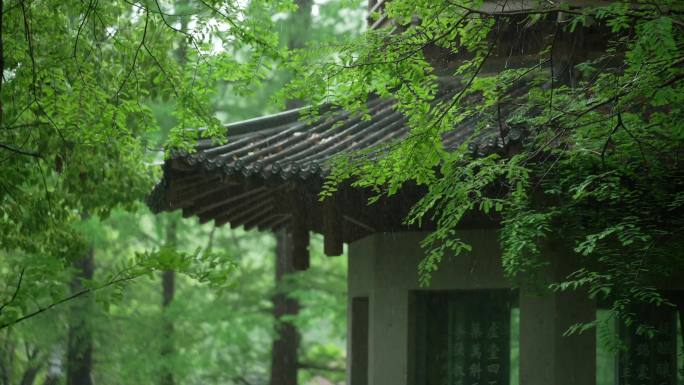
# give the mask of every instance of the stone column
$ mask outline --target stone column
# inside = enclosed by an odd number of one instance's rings
[[[393,234],[382,234],[375,237],[375,253],[373,267],[372,289],[370,313],[370,385],[408,385],[408,365],[409,287],[413,284],[416,266],[410,257],[419,251],[419,247],[413,242],[407,242]]]
[[[520,289],[520,384],[529,385],[596,385],[596,334],[594,328],[579,335],[575,334],[568,336],[563,335],[571,325],[581,322],[590,322],[596,318],[596,302],[589,299],[585,292],[556,292],[524,289]],[[571,272],[575,256],[569,253],[558,252],[563,248],[557,246],[549,248],[551,266],[549,276],[562,279]]]
[[[370,356],[370,385],[409,385],[407,376],[408,368],[408,290],[386,289],[376,289],[372,298],[373,304],[378,304],[371,307],[371,333]]]

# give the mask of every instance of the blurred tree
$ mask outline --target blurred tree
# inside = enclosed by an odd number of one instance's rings
[[[295,9],[290,2],[275,4],[255,0],[236,8],[220,1],[191,1],[180,4],[166,1],[84,3],[76,1],[4,2],[1,23],[2,60],[0,149],[3,165],[0,174],[0,350],[0,384],[117,383],[205,383],[264,384],[268,382],[271,344],[276,335],[270,300],[279,290],[288,290],[306,308],[289,322],[293,325],[309,324],[324,325],[314,336],[304,333],[301,344],[308,368],[300,373],[304,381],[330,371],[339,382],[344,353],[344,307],[344,264],[327,264],[335,274],[314,288],[307,285],[317,278],[294,275],[294,282],[276,290],[273,284],[274,237],[218,229],[176,216],[176,251],[169,251],[171,222],[167,217],[154,218],[136,203],[148,192],[154,177],[148,164],[161,158],[165,146],[187,147],[201,134],[187,127],[205,127],[201,135],[223,134],[214,110],[226,121],[271,112],[281,107],[274,95],[289,73],[280,69],[289,37],[276,38],[275,30],[286,31],[287,20],[278,18]],[[322,11],[312,20],[307,42],[330,38],[343,6],[335,0],[318,6]],[[324,300],[307,290],[330,290]],[[169,272],[150,279],[148,273],[174,271],[172,286]],[[171,335],[158,326],[173,325]],[[82,212],[91,212],[90,220],[81,220]],[[184,68],[178,55],[188,57]]]
[[[174,385],[174,380],[173,373],[167,362],[166,358],[174,354],[173,334],[174,330],[174,326],[173,322],[167,314],[168,308],[171,304],[175,295],[175,282],[176,278],[174,270],[169,269],[162,271],[162,324],[161,329],[162,339],[161,358],[164,366],[161,376],[160,385]],[[166,233],[165,236],[164,247],[175,250],[177,246],[177,236],[178,218],[174,215],[168,215],[168,223],[165,229]]]
[[[164,145],[189,148],[198,136],[222,136],[223,131],[211,108],[214,87],[206,87],[219,79],[229,79],[236,88],[247,88],[259,83],[262,77],[255,69],[281,56],[268,14],[289,9],[289,4],[276,5],[258,0],[250,1],[251,13],[213,1],[188,1],[185,15],[176,15],[165,1],[136,2],[24,1],[9,3],[4,0],[0,32],[1,101],[0,160],[0,241],[3,255],[12,255],[13,264],[2,270],[2,282],[16,282],[22,270],[25,278],[17,295],[12,297],[15,287],[4,285],[1,290],[0,330],[65,298],[63,281],[46,278],[68,269],[73,255],[83,255],[88,246],[82,243],[76,228],[82,212],[105,217],[116,206],[130,207],[147,194],[154,178],[148,162],[161,155],[159,151],[147,151],[154,137],[164,137]],[[170,103],[175,126],[168,134],[162,134],[147,101],[161,97]],[[191,67],[183,68],[172,55],[180,37],[193,47],[187,53]],[[187,32],[179,30],[178,21],[181,16],[193,17],[193,28]],[[214,49],[225,42],[241,52],[240,58]],[[216,25],[231,26],[220,31]],[[192,131],[187,127],[203,127]]]
[[[270,385],[294,385],[298,384],[300,333],[296,326],[288,319],[298,314],[300,310],[300,304],[298,300],[292,297],[286,287],[281,283],[294,273],[293,246],[292,235],[283,229],[276,234],[277,244],[275,258],[275,283],[276,291],[273,297],[273,311],[276,327],[276,334],[271,353],[271,364]],[[296,0],[297,10],[289,15],[285,37],[287,47],[291,50],[303,48],[309,32],[311,21],[312,0]],[[301,107],[303,103],[299,100],[289,99],[285,101],[286,109]]]
[[[68,332],[66,366],[66,385],[92,385],[92,359],[93,349],[91,317],[93,303],[90,297],[70,304],[71,308],[68,324]],[[73,265],[75,272],[72,279],[70,287],[72,295],[84,290],[84,281],[91,281],[94,276],[95,265],[94,248],[90,246],[83,257],[75,259]]]

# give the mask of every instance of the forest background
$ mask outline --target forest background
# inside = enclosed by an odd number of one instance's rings
[[[158,165],[168,144],[195,140],[175,137],[172,128],[178,125],[212,127],[282,110],[284,101],[274,97],[292,75],[279,64],[286,58],[288,46],[296,48],[347,38],[361,32],[365,26],[360,1],[301,2],[274,7],[253,2],[251,12],[276,11],[273,15],[255,17],[259,25],[216,2],[40,2],[2,1],[3,83],[2,247],[0,258],[0,385],[62,384],[262,384],[279,382],[270,377],[278,322],[288,322],[302,331],[298,367],[299,383],[328,384],[343,382],[345,373],[346,291],[346,257],[324,260],[321,239],[312,237],[312,268],[275,282],[276,241],[273,235],[198,223],[196,218],[183,218],[178,212],[152,215],[143,200],[158,177]],[[276,320],[272,300],[279,292],[297,300],[301,309],[298,315]],[[27,58],[37,61],[22,95],[17,92]],[[3,143],[41,146],[40,154],[25,155],[21,149]],[[260,39],[262,52],[254,51],[247,45],[250,39]],[[229,31],[234,17],[246,26]],[[38,133],[52,123],[51,133]],[[42,99],[61,97],[57,104]]]

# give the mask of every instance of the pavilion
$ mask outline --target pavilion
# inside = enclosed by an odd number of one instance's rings
[[[157,211],[182,210],[184,216],[196,216],[203,222],[283,233],[291,240],[292,265],[300,271],[309,268],[309,232],[324,234],[324,252],[330,256],[342,255],[343,243],[349,244],[348,301],[348,382],[352,385],[474,385],[505,385],[513,382],[525,385],[595,385],[597,368],[595,331],[567,337],[562,335],[570,325],[595,319],[599,304],[580,293],[540,293],[532,289],[515,287],[504,275],[498,243],[498,220],[492,217],[472,216],[464,220],[459,236],[474,247],[471,252],[448,261],[434,274],[430,288],[419,287],[417,266],[424,253],[418,243],[433,226],[428,222],[419,228],[405,226],[402,221],[423,190],[418,186],[408,186],[391,198],[384,198],[372,205],[366,204],[372,193],[344,185],[330,198],[320,202],[319,195],[332,158],[347,152],[374,148],[405,137],[409,130],[406,117],[394,109],[394,101],[377,98],[367,101],[370,120],[344,111],[327,110],[316,120],[300,119],[305,109],[298,109],[227,125],[228,144],[216,145],[206,139],[199,140],[196,153],[177,152],[163,165],[163,178],[150,196],[150,206]],[[631,346],[647,346],[641,357],[616,360],[616,381],[627,384],[628,371],[645,367],[654,374],[649,384],[676,384],[676,313],[672,311],[651,317],[667,332],[653,341],[644,341],[626,331],[622,333]],[[481,127],[477,139],[470,138],[478,122],[476,117],[460,123],[442,139],[446,149],[467,143],[474,157],[492,153],[510,154],[525,138],[524,129],[513,127],[502,137],[497,127]],[[546,273],[551,279],[563,277],[576,268],[572,251],[560,242],[549,242],[544,254],[551,266]],[[456,86],[446,79],[437,100],[451,97]],[[501,57],[494,56],[488,67],[491,73],[501,66]],[[529,61],[529,57],[506,57],[507,63]],[[519,363],[511,362],[511,349],[519,350]],[[596,46],[595,40],[585,39],[586,53]],[[383,1],[368,4],[374,10],[382,10]],[[388,21],[382,18],[371,27],[378,28]],[[525,94],[527,89],[523,86],[511,92]],[[667,366],[667,372],[655,370]]]

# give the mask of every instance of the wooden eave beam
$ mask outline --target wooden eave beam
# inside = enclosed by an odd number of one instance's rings
[[[288,230],[291,235],[293,247],[292,263],[295,270],[302,271],[307,270],[310,265],[309,242],[308,212],[307,207],[306,194],[301,187],[298,187],[297,184],[290,184],[285,201],[287,207],[292,214],[292,223]]]

